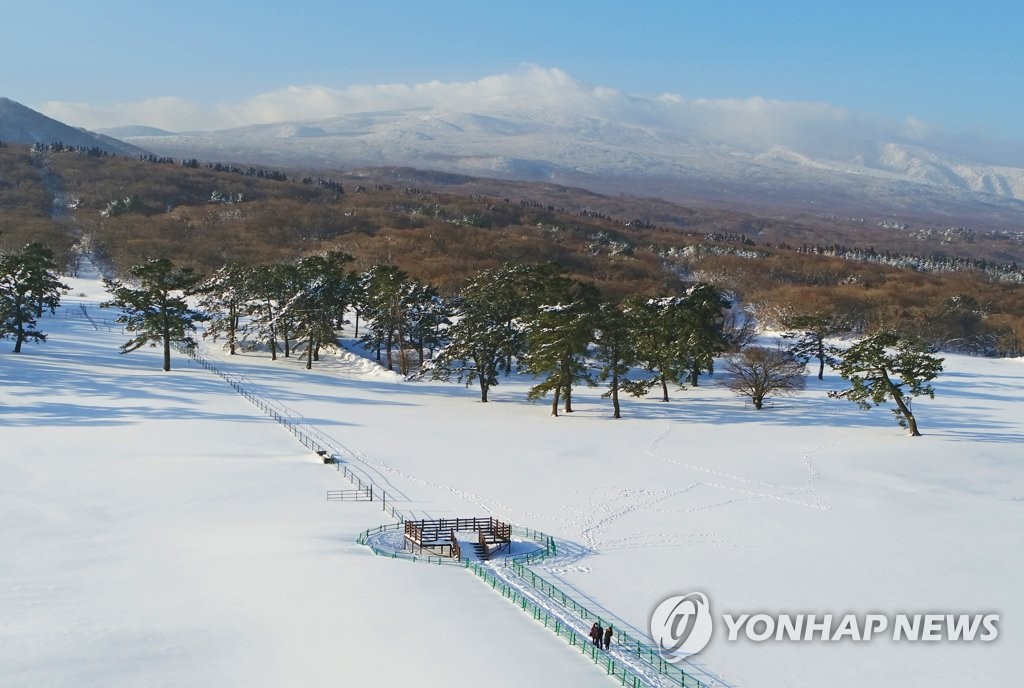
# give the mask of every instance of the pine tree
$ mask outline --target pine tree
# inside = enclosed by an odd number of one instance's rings
[[[513,364],[523,353],[526,339],[523,321],[529,310],[533,268],[526,266],[506,264],[500,268],[482,270],[462,289],[456,302],[451,326],[447,331],[448,342],[436,355],[431,366],[432,378],[447,380],[454,377],[468,385],[478,383],[482,402],[487,403],[490,388],[499,384],[500,375],[509,373]]]
[[[417,351],[419,367],[424,367],[427,350],[433,356],[435,350],[443,344],[447,336],[447,329],[451,322],[452,309],[448,301],[442,298],[434,286],[417,282],[409,282],[406,286],[406,292],[403,299],[407,305],[406,316],[409,320],[407,335],[412,346]]]
[[[916,419],[910,408],[910,398],[922,395],[934,398],[934,389],[929,383],[942,372],[943,359],[935,356],[936,351],[917,337],[902,335],[890,330],[883,330],[862,340],[845,351],[837,367],[838,373],[852,385],[846,390],[828,392],[830,397],[849,399],[865,410],[881,404],[890,397],[898,407],[893,411],[900,426],[909,429],[911,436],[920,436]]]
[[[18,252],[0,255],[0,337],[13,337],[15,341],[13,353],[20,353],[22,344],[27,341],[44,342],[47,335],[35,328],[46,309],[53,313],[59,304],[61,291],[70,287],[60,281],[57,275],[52,251],[38,243],[30,243]]]
[[[354,259],[344,252],[332,251],[320,256],[311,256],[301,259],[296,270],[295,291],[281,309],[280,317],[289,319],[294,324],[297,335],[306,340],[306,368],[311,370],[313,361],[318,359],[318,352],[321,345],[336,342],[336,331],[340,328],[349,299],[348,287],[350,282],[344,267]]]
[[[387,369],[394,370],[393,354],[395,345],[399,348],[398,356],[400,371],[405,375],[408,371],[408,363],[406,354],[408,321],[405,310],[406,303],[404,298],[407,288],[408,275],[396,266],[380,264],[372,267],[365,277],[365,298],[364,315],[369,318],[368,331],[362,339],[364,344],[377,350],[377,360],[381,361],[381,350],[385,352]]]
[[[679,339],[682,344],[681,350],[687,359],[691,386],[698,386],[700,372],[706,372],[710,374],[714,372],[714,358],[728,349],[729,342],[723,328],[724,313],[732,305],[719,289],[709,284],[700,283],[688,290],[683,302],[685,313],[682,330]]]
[[[626,305],[620,304],[602,303],[598,311],[595,330],[595,347],[594,356],[599,365],[597,372],[597,381],[608,385],[608,390],[602,394],[603,398],[611,398],[613,406],[613,418],[621,418],[619,391],[630,392],[635,389],[635,383],[628,378],[628,374],[637,361],[634,312]]]
[[[267,264],[254,266],[246,272],[243,290],[248,297],[243,315],[247,316],[242,329],[245,338],[251,341],[266,343],[271,355],[271,360],[277,360],[279,334],[284,332],[287,341],[288,333],[286,323],[279,318],[280,312],[289,295],[290,275],[295,267],[282,264]]]
[[[558,298],[546,305],[542,305],[528,325],[527,334],[528,349],[524,361],[525,370],[535,375],[544,379],[529,390],[528,399],[539,399],[551,391],[553,396],[551,415],[557,416],[560,397],[564,397],[564,412],[572,413],[572,389],[575,384],[591,380],[585,357],[593,338],[600,298],[597,287],[555,275],[550,281],[548,293]]]
[[[849,325],[843,317],[835,313],[819,312],[805,313],[792,316],[786,319],[783,324],[788,331],[781,336],[785,339],[793,340],[793,344],[788,350],[792,356],[806,364],[813,358],[819,361],[818,379],[822,381],[825,365],[835,366],[838,360],[833,349],[824,342],[828,338],[849,331]]]
[[[689,289],[685,295],[644,300],[635,299],[631,301],[630,308],[634,315],[635,346],[638,362],[644,369],[654,374],[653,378],[630,382],[631,392],[637,396],[645,395],[656,385],[661,386],[663,403],[669,401],[668,385],[672,383],[683,389],[687,383],[696,387],[701,372],[713,372],[715,358],[728,348],[729,342],[723,328],[725,310],[730,306],[729,302],[716,287],[705,284],[697,284]]]
[[[115,321],[124,325],[127,332],[135,336],[120,347],[122,353],[128,353],[148,344],[152,346],[163,344],[163,371],[170,371],[171,343],[180,343],[190,348],[196,345],[189,333],[195,331],[195,322],[204,317],[200,312],[189,308],[186,298],[192,294],[200,279],[190,268],[175,268],[169,259],[153,259],[144,264],[133,266],[128,272],[140,284],[137,288],[129,286],[118,280],[104,280],[107,291],[111,294],[112,299],[100,305],[104,308],[117,308],[122,311]]]
[[[682,387],[689,372],[687,358],[679,356],[678,335],[682,330],[682,301],[677,297],[654,299],[632,299],[628,307],[633,316],[634,326],[634,348],[637,353],[637,363],[654,376],[648,379],[635,381],[629,391],[635,396],[644,396],[656,385],[661,386],[663,403],[670,401],[668,387],[670,382]]]
[[[199,306],[208,316],[203,337],[211,336],[215,342],[221,336],[225,337],[229,355],[235,355],[240,335],[241,318],[245,312],[250,296],[249,287],[252,283],[250,266],[241,263],[233,262],[221,267],[215,274],[203,282],[197,291],[200,296]]]

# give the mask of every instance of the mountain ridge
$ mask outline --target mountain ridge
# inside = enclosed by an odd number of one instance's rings
[[[1024,168],[979,162],[908,140],[831,140],[823,134],[800,146],[785,142],[766,145],[748,141],[715,139],[692,129],[633,124],[557,108],[533,108],[460,111],[435,106],[347,114],[324,119],[268,123],[200,133],[125,136],[127,141],[165,155],[198,156],[295,167],[350,168],[364,166],[401,165],[461,174],[578,185],[598,191],[649,195],[653,187],[671,200],[706,200],[719,203],[735,198],[752,207],[763,204],[807,210],[855,211],[876,208],[882,213],[922,212],[933,206],[935,215],[1024,223]]]

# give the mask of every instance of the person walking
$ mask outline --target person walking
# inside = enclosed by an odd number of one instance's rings
[[[599,623],[595,622],[592,626],[590,632],[590,636],[592,640],[592,644],[601,648],[603,634],[603,630]]]
[[[609,625],[604,631],[603,635],[603,639],[604,649],[606,650],[610,649],[610,645],[613,633],[613,629],[610,623]]]

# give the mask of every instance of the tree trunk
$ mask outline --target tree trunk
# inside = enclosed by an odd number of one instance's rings
[[[911,436],[916,437],[922,436],[917,427],[916,420],[911,410],[906,404],[900,391],[891,381],[888,376],[886,371],[882,369],[881,373],[888,389],[891,395],[907,422],[909,432]]]
[[[306,358],[306,362],[305,367],[307,370],[311,370],[312,366],[314,343],[312,337],[311,337],[307,345]]]
[[[16,297],[12,311],[17,314],[16,329],[16,341],[13,353],[21,353],[21,346],[25,338],[24,333],[24,324],[21,315],[22,302],[20,295]]]
[[[551,412],[551,416],[558,417],[558,408],[560,397],[560,392],[561,388],[560,385],[555,387],[553,396],[553,400]]]
[[[572,396],[571,392],[572,388],[572,382],[569,363],[568,360],[563,363],[561,374],[565,392],[564,397],[565,401],[564,406],[564,413],[573,413],[572,404]]]
[[[754,406],[756,410],[761,410],[763,405],[763,397],[756,395],[752,397],[752,401]]]
[[[171,370],[171,349],[170,334],[165,331],[163,338],[163,370],[166,372]]]
[[[819,368],[818,379],[823,381],[823,375],[825,363],[825,353],[824,349],[823,340],[819,338],[818,343],[818,350],[817,354],[819,359]]]
[[[272,306],[267,302],[267,309],[269,337],[269,341],[272,360],[276,361],[277,357],[276,330],[276,325],[274,325]]]
[[[666,377],[663,372],[659,377],[660,383],[662,388],[663,394],[662,402],[669,402],[669,397]]]
[[[699,386],[699,367],[695,364],[691,370],[690,379],[691,386],[695,387]]]
[[[618,393],[619,383],[619,377],[617,372],[613,372],[611,390],[611,394],[613,405],[613,418],[617,419],[621,418]]]
[[[389,370],[393,370],[392,352],[393,342],[393,334],[389,331],[385,343],[386,353],[387,367]]]
[[[907,422],[909,431],[911,436],[917,437],[921,436],[917,426],[915,417],[904,401],[901,394],[892,385],[891,389],[892,395],[896,403]]]
[[[239,317],[237,311],[237,304],[233,301],[229,304],[228,327],[228,333],[229,355],[236,355],[236,333],[239,321]]]

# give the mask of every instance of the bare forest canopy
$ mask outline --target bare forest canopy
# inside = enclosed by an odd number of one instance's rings
[[[229,262],[261,263],[293,262],[304,256],[338,249],[355,257],[358,271],[389,263],[448,295],[458,292],[474,273],[508,263],[560,263],[571,277],[595,284],[607,298],[678,293],[687,282],[708,282],[738,297],[765,325],[778,325],[794,311],[837,311],[866,331],[882,326],[917,331],[941,346],[984,353],[1020,353],[1024,332],[1024,228],[925,225],[895,218],[753,216],[749,213],[689,208],[656,199],[605,196],[556,185],[502,181],[404,169],[375,169],[346,172],[274,170],[221,162],[107,155],[58,144],[29,146],[0,144],[0,252],[13,251],[33,241],[46,245],[69,273],[83,251],[98,259],[110,277],[125,276],[130,267],[152,258],[167,258],[207,275]]]

